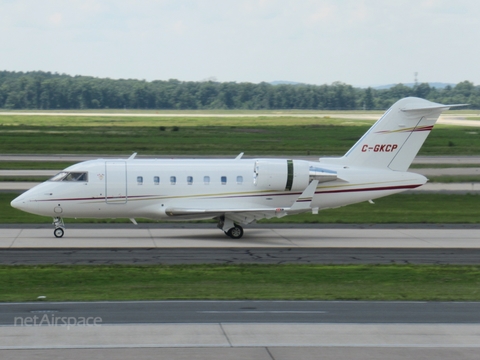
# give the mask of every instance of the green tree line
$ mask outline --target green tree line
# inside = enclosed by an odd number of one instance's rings
[[[0,109],[42,109],[46,110],[63,109],[239,109],[297,109],[330,110],[386,109],[398,99],[409,96],[415,96],[446,104],[467,103],[474,109],[480,109],[480,87],[467,80],[440,90],[425,83],[418,84],[414,87],[398,84],[388,89],[358,88],[337,81],[329,85],[274,85],[263,82],[258,84],[250,83],[222,82],[207,81],[201,82],[185,82],[173,79],[166,81],[157,80],[149,82],[144,80],[126,79],[117,80],[84,76],[75,76],[46,72],[20,72],[0,71]]]

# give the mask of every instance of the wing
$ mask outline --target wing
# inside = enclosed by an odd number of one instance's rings
[[[275,217],[279,218],[287,215],[305,212],[311,210],[311,202],[318,184],[319,180],[313,180],[297,199],[292,206],[285,208],[258,207],[253,204],[251,208],[214,208],[216,207],[202,209],[198,208],[171,207],[164,210],[168,216],[186,219],[210,219],[223,216],[237,223],[246,224],[250,223],[256,220],[273,218]]]

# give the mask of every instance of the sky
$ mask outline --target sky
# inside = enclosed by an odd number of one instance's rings
[[[127,79],[199,81],[212,80],[223,82],[268,82],[281,80],[321,85],[338,81],[362,87],[399,83],[413,83],[416,74],[419,82],[437,82],[456,83],[467,80],[480,85],[480,1],[474,0],[198,0],[0,0],[0,70],[17,71],[43,71],[117,79]]]

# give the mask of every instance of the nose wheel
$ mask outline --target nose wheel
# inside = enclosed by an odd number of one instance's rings
[[[55,226],[54,235],[56,238],[60,238],[63,237],[64,233],[64,230],[65,226],[62,218],[56,217],[54,218],[53,219],[53,225]]]
[[[60,238],[63,237],[64,233],[64,229],[59,227],[54,230],[54,235],[56,238]]]

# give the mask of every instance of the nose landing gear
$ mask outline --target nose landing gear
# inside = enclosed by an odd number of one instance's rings
[[[65,227],[63,219],[59,217],[54,217],[53,219],[53,223],[51,223],[55,226],[54,235],[56,238],[60,238],[63,237]]]
[[[64,233],[64,229],[60,227],[54,230],[54,233],[55,237],[59,238],[63,237]]]

